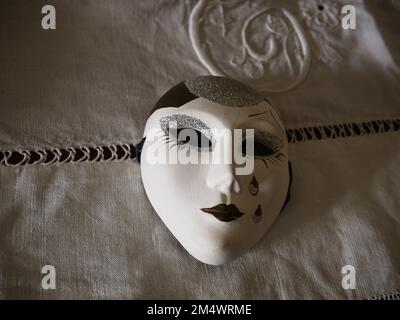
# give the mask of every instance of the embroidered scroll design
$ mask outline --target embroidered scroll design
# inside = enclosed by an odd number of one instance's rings
[[[342,57],[337,48],[335,37],[341,32],[340,23],[340,13],[339,6],[335,1],[317,0],[301,0],[299,3],[299,12],[303,22],[307,27],[313,55],[319,60],[327,65],[333,65],[342,61]]]
[[[203,64],[212,75],[228,76],[247,83],[260,91],[281,92],[292,89],[304,80],[310,68],[310,51],[307,39],[297,19],[288,10],[268,6],[268,2],[259,0],[251,1],[200,0],[194,8],[191,14],[189,24],[190,36],[194,50]]]
[[[341,37],[342,32],[340,6],[335,0],[299,0],[297,8],[292,8],[293,13],[285,8],[272,7],[270,1],[262,0],[243,1],[239,0],[199,0],[191,12],[189,23],[189,32],[192,45],[199,59],[212,75],[231,77],[247,84],[262,92],[283,92],[293,89],[305,79],[310,69],[312,55],[318,60],[330,68],[343,60],[343,49]]]

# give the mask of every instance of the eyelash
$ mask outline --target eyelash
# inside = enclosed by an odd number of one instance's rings
[[[278,166],[287,156],[283,153],[281,151],[283,144],[281,140],[275,136],[269,134],[265,134],[262,136],[254,139],[254,155],[253,155],[256,160],[261,160],[266,166],[268,170],[271,165]],[[246,140],[242,140],[242,155],[245,156],[247,155],[243,153],[244,146],[246,145]]]
[[[192,147],[195,148],[200,151],[210,151],[212,148],[212,141],[203,133],[199,130],[191,128],[178,128],[177,131],[177,135],[179,138],[179,134],[180,130],[194,130],[198,136],[197,141],[197,142],[205,141],[202,139],[207,139],[209,146],[207,147],[191,145],[190,143],[187,143],[191,141],[178,141],[177,137],[175,138],[174,136],[171,140],[171,136],[168,129],[163,138],[165,138],[160,142],[167,143],[169,149],[173,147],[178,146],[179,150]]]
[[[178,145],[177,141],[172,141],[169,136],[164,136],[162,140],[160,140],[161,143],[168,144],[168,149],[169,149],[175,146],[176,145]]]
[[[264,158],[259,159],[266,165],[267,169],[269,169],[269,165],[268,164],[272,165],[277,166],[286,158],[286,155],[281,152],[278,152],[272,156],[264,159]]]

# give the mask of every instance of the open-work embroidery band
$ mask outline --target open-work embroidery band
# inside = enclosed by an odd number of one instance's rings
[[[135,146],[132,144],[111,144],[113,145],[57,148],[51,148],[32,150],[14,150],[0,151],[0,165],[5,166],[15,166],[60,163],[73,163],[127,160],[136,158]],[[286,131],[289,143],[295,143],[319,140],[324,140],[353,137],[400,131],[400,119],[393,119],[389,120],[375,120],[366,122],[337,124],[333,125],[324,125],[300,128],[288,129]]]

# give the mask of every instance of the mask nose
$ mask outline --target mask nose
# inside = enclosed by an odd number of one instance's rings
[[[207,186],[212,189],[218,192],[221,196],[221,201],[230,205],[231,201],[231,197],[233,193],[240,193],[240,186],[238,181],[234,173],[234,166],[226,164],[227,165],[211,165],[208,173],[207,180]]]

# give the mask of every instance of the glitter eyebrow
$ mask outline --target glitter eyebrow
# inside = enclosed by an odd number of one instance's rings
[[[176,122],[177,128],[190,128],[199,130],[209,138],[213,137],[212,136],[210,127],[205,124],[204,122],[197,118],[188,115],[182,114],[174,114],[169,116],[165,116],[160,119],[160,126],[164,134],[168,136],[169,126],[169,122]]]

